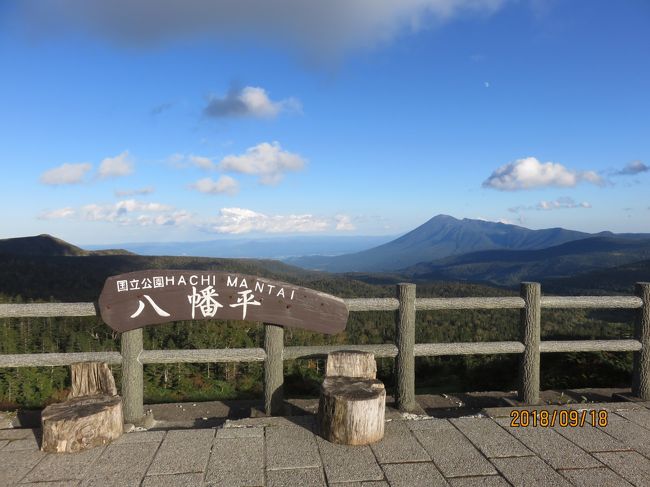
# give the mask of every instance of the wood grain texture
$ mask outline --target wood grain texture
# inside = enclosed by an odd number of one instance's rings
[[[265,324],[265,336],[264,347],[266,355],[264,371],[265,382],[264,383],[264,392],[265,410],[268,415],[278,415],[282,412],[284,399],[283,388],[284,377],[283,372],[284,329],[280,326],[269,324]]]
[[[122,363],[122,355],[118,352],[78,352],[74,353],[49,353],[0,355],[0,367],[24,367],[47,366],[66,366],[77,362],[90,361],[100,361],[115,365]]]
[[[318,423],[321,436],[332,443],[351,445],[365,445],[379,441],[383,438],[384,434],[386,392],[383,384],[378,380],[336,376],[325,378],[321,387],[318,416]]]
[[[633,309],[642,307],[642,301],[639,297],[631,296],[543,296],[541,299],[541,308],[583,308],[600,309],[604,308],[611,309]]]
[[[635,322],[635,335],[641,344],[642,349],[634,354],[633,371],[633,378],[632,393],[644,400],[650,400],[650,283],[646,282],[640,282],[635,284],[635,293],[637,297],[641,299],[643,303],[643,307],[638,310]]]
[[[113,396],[117,395],[117,391],[113,375],[107,364],[102,362],[90,361],[92,362],[81,362],[71,364],[71,391],[69,395],[69,399],[86,396],[99,395],[104,395]]]
[[[266,358],[266,352],[261,348],[228,348],[224,349],[207,349],[185,350],[144,350],[140,356],[140,363],[145,364],[170,363],[217,363],[240,362],[263,362]]]
[[[19,317],[46,317],[69,316],[97,316],[95,303],[83,302],[81,303],[40,303],[18,304],[0,304],[0,318]]]
[[[124,418],[126,422],[135,424],[140,422],[144,416],[143,399],[143,365],[140,361],[140,357],[143,351],[143,340],[142,329],[136,329],[122,333],[121,338],[121,352],[123,357],[122,370],[122,385],[121,389],[124,400]]]
[[[540,346],[540,351],[544,353],[571,352],[617,351],[637,351],[641,349],[641,343],[637,340],[579,340],[557,341],[541,341]]]
[[[522,298],[518,297],[463,297],[459,298],[416,298],[415,305],[417,310],[454,309],[515,309],[524,307],[524,302]]]
[[[387,311],[396,310],[399,308],[399,301],[395,298],[353,298],[343,300],[350,311],[370,311],[383,310]]]
[[[121,397],[108,395],[80,397],[47,406],[42,412],[42,425],[43,435],[41,451],[56,453],[61,452],[77,452],[98,446],[104,445],[120,437],[123,432],[123,418]]]
[[[343,350],[356,350],[373,353],[375,357],[395,357],[397,354],[397,347],[392,344],[385,344],[363,345],[352,344],[348,345],[334,345],[312,346],[293,346],[284,348],[284,357],[286,360],[319,358],[325,357],[331,352]]]
[[[414,349],[415,356],[434,356],[457,355],[499,354],[514,354],[523,353],[524,345],[520,342],[511,341],[507,342],[475,342],[453,343],[437,343],[415,344]]]
[[[371,352],[364,352],[356,350],[343,350],[329,353],[327,359],[325,376],[339,376],[375,379],[377,370],[376,363],[374,356]]]
[[[541,287],[539,283],[525,282],[521,284],[520,293],[527,306],[520,313],[520,339],[524,346],[524,350],[520,357],[519,370],[519,399],[526,404],[533,405],[539,403],[540,365],[541,317]]]
[[[415,410],[417,406],[415,399],[415,371],[414,364],[415,324],[415,302],[416,288],[415,284],[401,283],[397,285],[397,296],[400,304],[398,312],[398,319],[396,329],[396,344],[398,351],[396,358],[396,403],[399,411],[410,412]]]

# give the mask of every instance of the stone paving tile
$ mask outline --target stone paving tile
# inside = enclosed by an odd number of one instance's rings
[[[630,421],[650,430],[650,409],[641,409],[639,410],[617,410],[616,413]]]
[[[555,469],[564,468],[584,468],[601,467],[602,463],[562,436],[551,428],[535,427],[510,427],[510,419],[502,418],[496,420],[500,425],[518,439],[531,450],[548,463]]]
[[[272,470],[267,471],[267,487],[288,487],[292,486],[309,487],[326,487],[324,476],[321,468],[301,468],[299,469],[294,469]]]
[[[142,483],[142,487],[201,487],[204,485],[203,481],[204,473],[191,473],[189,474],[183,474],[165,475],[145,477]]]
[[[325,472],[328,483],[361,481],[384,480],[384,475],[370,447],[366,446],[350,446],[333,444],[317,436],[317,443],[325,470]]]
[[[159,446],[159,442],[147,442],[143,443],[112,444],[106,447],[103,453],[95,462],[87,477],[82,482],[82,487],[138,487],[144,476]]]
[[[369,481],[367,482],[356,482],[334,483],[330,483],[328,487],[390,487],[387,481]]]
[[[563,475],[578,487],[630,487],[632,485],[607,467],[601,468],[563,470],[559,472]]]
[[[212,486],[234,487],[239,486],[258,486],[264,484],[264,438],[248,437],[250,438],[221,438],[215,439],[207,469],[206,480]]]
[[[553,487],[570,486],[571,484],[563,477],[538,457],[513,457],[509,458],[495,458],[491,459],[492,463],[496,466],[504,477],[514,486]]]
[[[7,445],[3,449],[3,451],[15,451],[26,450],[35,451],[40,449],[40,446],[35,436],[31,436],[26,438],[9,441]]]
[[[385,424],[384,438],[379,442],[370,445],[379,463],[397,463],[427,461],[431,460],[430,456],[423,448],[411,432],[405,421],[392,421]]]
[[[251,437],[264,438],[264,428],[260,427],[247,427],[245,428],[223,428],[216,430],[216,438],[240,438]]]
[[[16,484],[16,487],[79,487],[81,482],[82,481],[76,480],[67,480],[65,481],[53,481],[49,482],[27,483],[22,483]]]
[[[600,429],[624,443],[629,447],[647,456],[650,455],[650,432],[642,428],[638,425],[616,414],[610,413],[608,416],[608,422],[607,426]]]
[[[496,474],[491,476],[460,477],[448,479],[447,480],[452,487],[508,487],[511,485],[504,479]]]
[[[642,487],[650,485],[650,461],[639,453],[634,451],[608,452],[595,453],[594,456],[604,463],[618,474],[636,486]]]
[[[4,446],[5,446],[10,442],[7,440],[0,440],[0,450],[2,450]]]
[[[195,430],[174,430],[167,433],[146,475],[172,474],[200,472],[204,472],[210,453],[210,449],[215,433],[213,429],[199,429]]]
[[[24,451],[4,452],[0,451],[0,486],[9,485],[20,480],[39,462],[47,455],[39,451]]]
[[[428,487],[447,486],[449,485],[441,474],[431,462],[424,463],[388,464],[381,465],[384,471],[387,479],[391,487]]]
[[[70,454],[49,454],[23,479],[27,482],[39,482],[61,480],[72,480],[83,479],[93,467],[94,462],[100,457],[105,448],[104,446],[76,453]],[[18,452],[23,455],[28,452]]]
[[[561,427],[557,426],[553,428],[556,432],[588,452],[627,450],[631,449],[619,440],[609,435],[602,430],[591,426],[577,427]]]
[[[156,442],[160,443],[163,439],[165,435],[166,431],[144,431],[140,432],[136,432],[128,433],[123,435],[118,439],[113,442],[113,444],[124,444],[137,443]]]
[[[40,429],[17,428],[15,429],[6,429],[0,430],[0,440],[13,440],[22,439],[30,437],[41,436]]]
[[[268,427],[265,432],[266,442],[266,466],[267,470],[294,468],[298,468],[321,467],[321,462],[314,434],[310,431],[302,427],[285,427],[281,428],[273,427]]]
[[[432,458],[435,464],[445,477],[476,475],[488,475],[497,473],[494,467],[474,446],[466,437],[447,420],[415,421],[410,426],[414,434]]]
[[[532,455],[533,453],[518,440],[513,436],[503,429],[493,420],[489,418],[460,418],[450,420],[471,442],[489,458],[496,457],[510,457]]]

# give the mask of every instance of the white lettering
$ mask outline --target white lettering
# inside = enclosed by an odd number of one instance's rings
[[[187,285],[187,283],[185,277],[182,275],[181,275],[178,280],[178,284],[176,285],[180,286],[183,285]]]
[[[277,297],[281,297],[280,296],[284,298],[285,296],[283,287],[282,289],[281,287],[278,293],[277,292]]]
[[[242,279],[239,286],[241,289],[241,287],[248,288],[248,286],[245,278],[242,278]]]
[[[237,307],[241,306],[243,310],[243,317],[242,319],[246,320],[247,306],[250,305],[255,305],[259,306],[261,303],[253,299],[255,299],[253,295],[251,290],[242,291],[237,293],[242,296],[237,299],[237,304],[230,304],[230,307]]]
[[[175,281],[175,276],[165,276],[165,284],[168,285],[174,285]]]
[[[209,285],[210,283],[210,276],[208,275],[202,275],[201,278],[201,285]],[[214,275],[213,277],[212,275],[213,279],[212,285],[214,285]]]
[[[212,286],[208,286],[199,293],[195,292],[197,287],[193,286],[193,293],[187,297],[192,306],[192,319],[195,319],[195,310],[199,308],[204,318],[207,317],[214,317],[219,308],[224,307],[214,297],[219,295]]]
[[[227,276],[227,284],[225,284],[229,287],[237,287],[238,278],[237,277],[231,278],[231,276]]]
[[[156,288],[164,287],[164,283],[163,278],[162,276],[155,276],[157,277],[153,277],[153,287]]]
[[[151,279],[147,278],[145,278],[141,281],[142,289],[148,289],[152,288],[152,283]]]
[[[118,281],[117,282],[117,291],[119,292],[128,291],[128,281],[126,280],[120,280]]]
[[[139,289],[140,282],[136,279],[134,279],[130,281],[130,288],[131,290],[135,290]]]
[[[292,290],[290,298],[292,301],[294,297],[294,292],[296,291]]]
[[[198,276],[194,275],[191,275],[189,279],[190,285],[195,286],[198,284]]]
[[[269,295],[271,295],[271,292],[274,287],[276,287],[275,285],[267,284],[269,289],[268,292]]]
[[[263,292],[264,287],[264,283],[257,281],[255,284],[255,291],[258,292]]]

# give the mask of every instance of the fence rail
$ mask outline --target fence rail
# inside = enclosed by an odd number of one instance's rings
[[[575,297],[541,296],[541,286],[537,283],[524,282],[517,297],[416,298],[416,286],[412,284],[397,284],[397,298],[344,299],[350,311],[397,311],[396,344],[308,346],[284,347],[284,330],[280,326],[265,324],[264,348],[240,348],[185,350],[143,350],[141,328],[121,334],[121,352],[45,353],[0,355],[0,367],[59,366],[92,359],[123,366],[122,390],[125,420],[135,422],[143,417],[143,364],[166,363],[237,362],[265,362],[264,398],[267,414],[277,414],[282,410],[283,390],[283,360],[323,357],[335,350],[353,349],[373,352],[376,357],[396,358],[396,399],[398,407],[404,411],[415,410],[414,357],[486,354],[520,354],[519,399],[526,404],[539,403],[539,383],[540,353],[612,351],[632,351],[634,355],[632,393],[645,400],[650,400],[650,283],[636,283],[634,296],[585,296]],[[469,309],[520,309],[520,341],[445,343],[415,343],[415,312],[423,310],[464,310]],[[635,338],[619,340],[588,340],[540,341],[541,308],[636,309]],[[0,304],[0,318],[27,317],[98,316],[95,303],[31,303],[27,304]]]

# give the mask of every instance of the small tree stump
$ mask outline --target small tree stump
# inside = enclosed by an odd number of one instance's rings
[[[103,362],[80,362],[71,364],[71,377],[72,387],[68,399],[79,397],[98,395],[104,395],[113,396],[117,395],[117,391],[114,379],[109,366]]]
[[[325,378],[321,388],[318,417],[321,435],[327,440],[333,443],[352,445],[364,445],[376,442],[382,439],[384,434],[384,423],[386,391],[382,382],[375,379],[369,379],[349,377],[333,376]]]
[[[335,376],[356,377],[372,379],[376,379],[376,362],[373,353],[353,350],[348,351],[336,351],[328,354],[326,369],[326,377]]]
[[[122,402],[119,396],[96,395],[71,399],[62,403],[53,404],[45,408],[42,413],[43,436],[41,450],[48,452],[76,452],[109,443],[123,435],[123,425]]]

